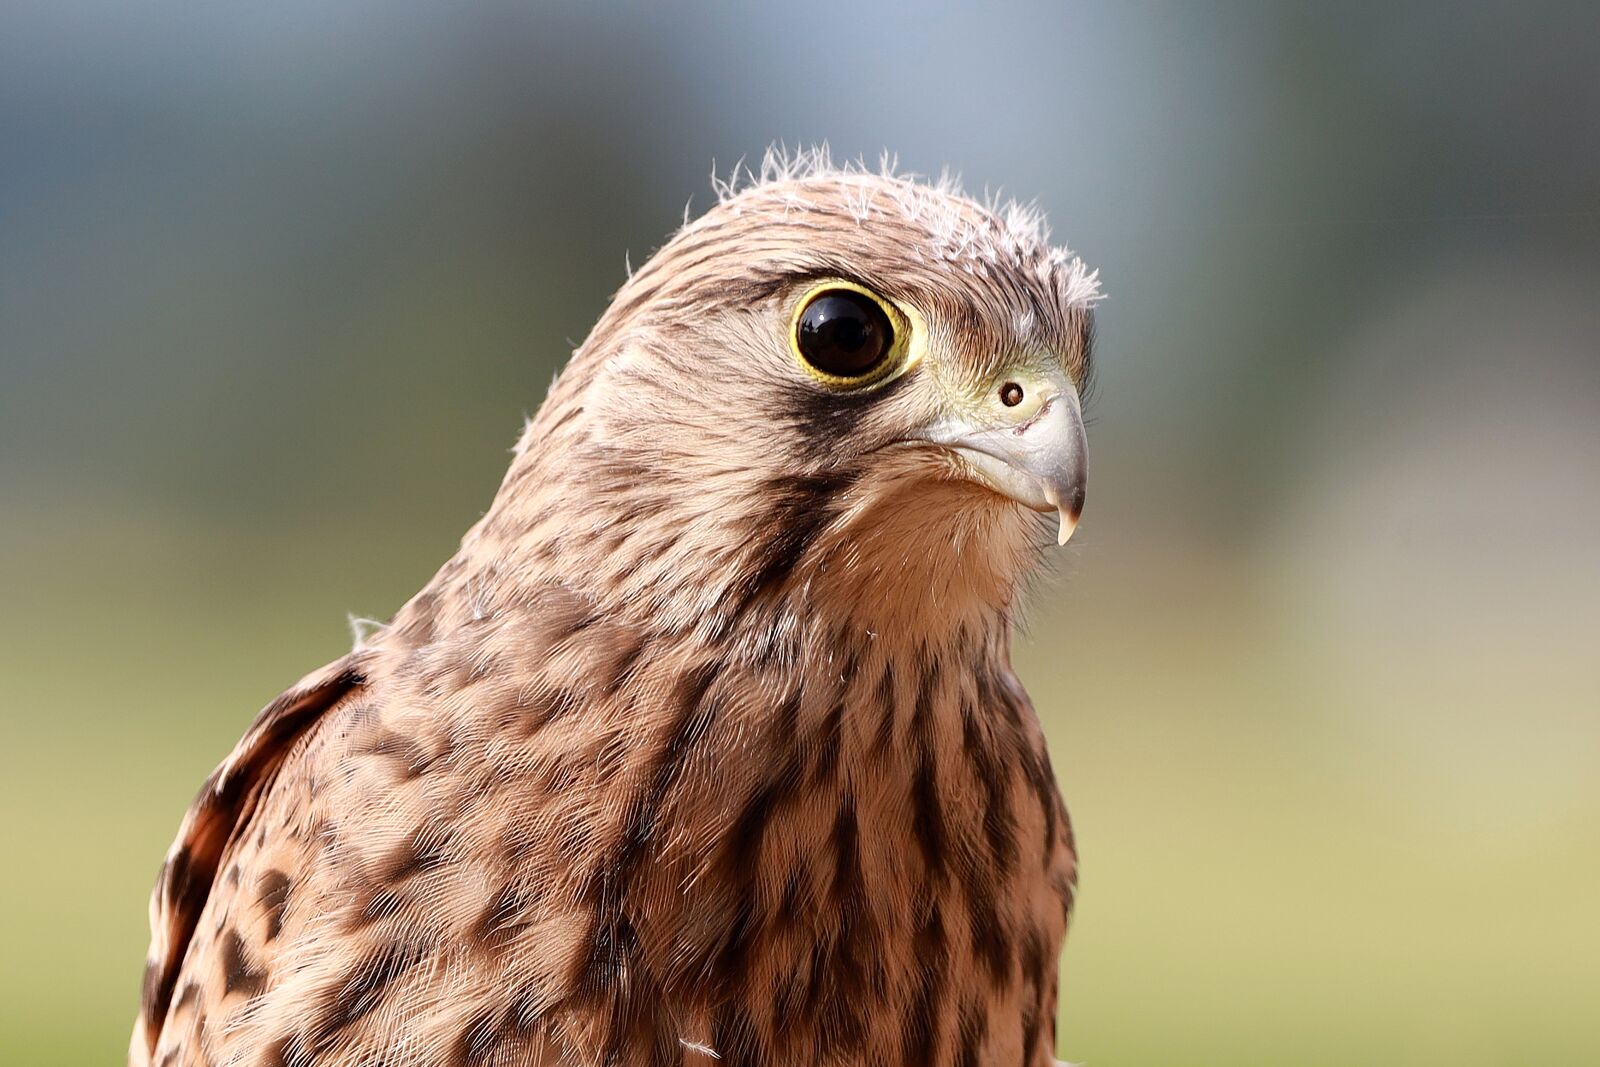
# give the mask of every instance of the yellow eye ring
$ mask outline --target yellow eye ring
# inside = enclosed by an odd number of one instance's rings
[[[883,382],[908,368],[914,327],[910,317],[891,302],[857,283],[835,279],[824,281],[808,289],[796,303],[790,322],[789,339],[793,356],[811,377],[833,388],[858,388]]]

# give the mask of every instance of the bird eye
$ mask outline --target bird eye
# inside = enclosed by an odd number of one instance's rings
[[[795,319],[794,340],[797,351],[807,365],[824,376],[839,379],[859,379],[871,375],[882,367],[894,347],[894,327],[884,306],[866,293],[842,287],[825,289],[810,297]]]

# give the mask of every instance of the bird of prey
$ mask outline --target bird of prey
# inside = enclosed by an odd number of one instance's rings
[[[978,204],[952,187],[804,156],[748,172],[626,281],[526,427],[496,498],[450,560],[390,621],[271,702],[198,794],[160,871],[132,1065],[610,1067],[967,1067],[1053,1064],[1058,957],[1075,894],[1075,847],[1036,716],[1008,661],[1021,592],[1055,538],[1070,534],[1085,496],[1086,444],[1080,400],[1088,376],[1096,279],[1027,208]]]

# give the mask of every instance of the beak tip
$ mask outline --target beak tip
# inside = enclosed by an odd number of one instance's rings
[[[1059,519],[1058,546],[1064,546],[1072,537],[1078,522],[1078,513],[1074,511],[1070,512],[1064,509],[1058,513]]]
[[[1072,487],[1058,508],[1059,527],[1058,536],[1058,546],[1065,545],[1071,539],[1079,521],[1086,498],[1085,489],[1081,483]]]

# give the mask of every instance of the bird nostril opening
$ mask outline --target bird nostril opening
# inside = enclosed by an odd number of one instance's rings
[[[999,389],[999,398],[1006,407],[1014,407],[1021,403],[1025,395],[1022,386],[1015,382],[1007,382]]]

